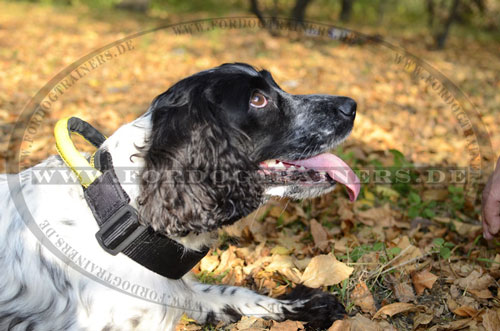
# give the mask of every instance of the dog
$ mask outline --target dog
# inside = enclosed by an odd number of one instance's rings
[[[44,182],[45,174],[57,171],[69,172],[69,168],[60,156],[54,156],[17,175],[1,175],[0,182],[0,271],[0,330],[174,330],[183,313],[201,323],[234,322],[246,315],[276,320],[299,320],[314,328],[328,328],[335,320],[343,318],[345,310],[333,295],[299,285],[289,294],[277,300],[240,287],[202,284],[185,272],[184,256],[195,256],[193,263],[197,262],[216,239],[217,229],[231,224],[254,211],[272,196],[301,199],[315,197],[332,191],[336,183],[343,183],[354,200],[360,189],[354,174],[338,157],[326,152],[342,142],[351,133],[356,113],[356,102],[349,97],[322,95],[291,95],[282,90],[267,70],[258,71],[248,64],[232,63],[197,73],[180,81],[154,99],[146,113],[134,121],[121,127],[98,147],[112,163],[112,172],[117,173],[122,169],[135,169],[132,175],[117,176],[119,182],[101,187],[118,187],[115,193],[130,197],[130,207],[137,211],[139,225],[162,243],[169,240],[180,246],[182,252],[168,261],[159,253],[148,253],[137,259],[154,260],[153,267],[145,267],[125,254],[118,254],[96,238],[102,225],[97,222],[100,207],[109,192],[97,192],[90,200],[87,195],[90,190],[82,187],[70,172],[70,182],[58,177]],[[154,271],[156,267],[169,276],[174,268],[184,271],[169,278]],[[189,181],[190,170],[197,174],[209,174]],[[156,261],[171,263],[165,270]],[[156,245],[154,239],[147,239],[144,245]]]

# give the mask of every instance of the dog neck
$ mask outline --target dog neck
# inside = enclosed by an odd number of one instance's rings
[[[147,140],[152,127],[151,118],[151,112],[147,111],[144,115],[129,123],[122,126],[105,141],[101,147],[110,153],[115,171],[118,175],[121,185],[130,198],[130,205],[137,209],[137,199],[141,193],[141,182],[140,175],[144,166],[144,160],[142,156],[143,149],[148,144]],[[210,245],[216,239],[216,232],[210,232],[199,234],[191,234],[181,237],[170,237],[182,244],[187,248],[198,250],[205,246]]]

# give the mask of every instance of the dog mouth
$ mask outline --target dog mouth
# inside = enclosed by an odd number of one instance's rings
[[[334,154],[328,153],[323,153],[306,159],[296,160],[284,160],[272,159],[260,163],[260,173],[274,185],[299,185],[304,186],[309,185],[328,184],[333,185],[337,183],[343,184],[347,189],[351,201],[356,200],[360,190],[360,180],[354,172],[344,161]]]

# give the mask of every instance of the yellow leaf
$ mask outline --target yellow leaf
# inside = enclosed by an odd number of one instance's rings
[[[200,266],[200,270],[203,271],[211,272],[216,269],[219,264],[219,260],[218,256],[214,255],[206,255],[201,261]]]
[[[289,255],[291,251],[285,247],[278,245],[271,249],[271,254],[285,255]]]
[[[337,284],[346,279],[350,276],[354,269],[339,261],[331,254],[326,255],[321,255],[313,257],[311,261],[305,270],[302,276],[302,280],[303,284],[309,287],[316,288],[322,286],[333,285]]]
[[[372,192],[367,189],[365,189],[364,193],[365,199],[371,201],[375,201],[375,196]]]
[[[271,261],[271,263],[266,267],[265,268],[266,271],[270,271],[270,272],[274,271],[278,271],[284,269],[289,269],[294,267],[295,266],[293,262],[292,257],[288,255],[273,255]]]

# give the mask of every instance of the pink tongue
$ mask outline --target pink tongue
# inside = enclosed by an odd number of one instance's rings
[[[285,161],[284,162],[300,166],[318,171],[326,171],[331,178],[347,187],[350,199],[352,201],[356,200],[360,190],[360,180],[349,166],[341,159],[333,154],[328,153],[325,153],[303,160]]]

